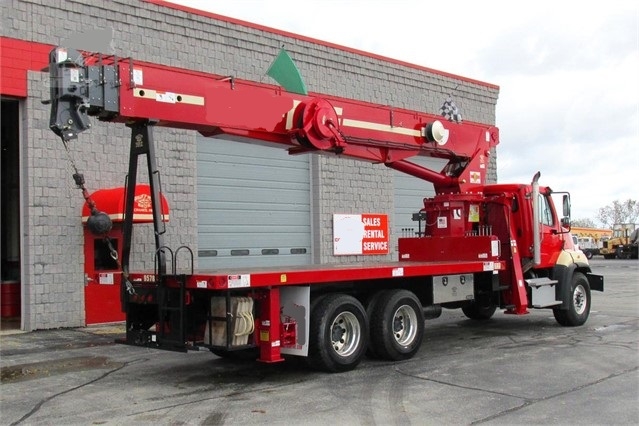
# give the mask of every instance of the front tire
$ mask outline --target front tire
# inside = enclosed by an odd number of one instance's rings
[[[371,328],[370,343],[372,351],[380,358],[393,361],[411,359],[419,349],[423,339],[425,323],[422,306],[419,300],[412,292],[405,290],[390,290],[382,293],[376,303],[372,307],[370,317]]]
[[[553,310],[554,317],[560,325],[570,327],[583,325],[588,320],[591,304],[591,293],[588,281],[584,273],[576,272],[573,276],[571,284],[570,298],[568,309],[564,310],[558,308]]]
[[[368,322],[365,309],[359,301],[352,296],[341,294],[329,294],[318,300],[311,312],[310,320],[309,349],[308,361],[311,367],[328,372],[342,372],[354,369],[361,361],[365,355],[368,344]]]

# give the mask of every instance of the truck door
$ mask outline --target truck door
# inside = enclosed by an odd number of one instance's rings
[[[540,230],[541,234],[540,238],[541,250],[541,265],[544,267],[554,265],[564,245],[564,237],[569,234],[562,233],[562,227],[560,222],[550,193],[539,193],[539,206]]]

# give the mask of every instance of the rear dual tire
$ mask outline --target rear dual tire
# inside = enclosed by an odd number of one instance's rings
[[[396,361],[409,359],[413,357],[419,349],[423,339],[425,323],[422,304],[412,292],[405,290],[387,290],[377,294],[372,298],[367,310],[369,314],[370,328],[370,336],[369,353],[375,357],[382,359]]]
[[[328,372],[342,372],[354,369],[362,360],[366,353],[369,332],[366,311],[360,302],[352,296],[341,294],[327,294],[314,302],[311,310],[310,325],[308,362],[311,367]]]
[[[313,368],[329,372],[342,372],[354,369],[362,360],[366,353],[381,359],[396,361],[412,358],[421,346],[424,334],[424,318],[422,305],[417,297],[411,292],[406,290],[388,290],[376,293],[368,302],[366,310],[356,298],[343,294],[331,294],[320,296],[311,304],[308,363]]]

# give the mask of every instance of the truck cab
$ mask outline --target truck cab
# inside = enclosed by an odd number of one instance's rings
[[[485,186],[483,191],[487,199],[495,201],[487,203],[487,208],[491,212],[493,227],[503,244],[515,239],[519,255],[526,268],[544,269],[554,266],[565,250],[571,250],[575,256],[579,256],[569,233],[569,229],[565,225],[569,223],[570,215],[569,208],[560,216],[556,210],[555,205],[556,194],[568,195],[564,193],[554,193],[549,187],[539,187],[537,215],[533,207],[533,190],[532,185],[518,184],[496,184]],[[500,210],[504,210],[503,224],[499,222]],[[536,245],[539,252],[539,260],[534,262]],[[538,232],[535,231],[534,217],[538,217]],[[585,260],[582,256],[574,259]]]
[[[583,324],[588,316],[590,308],[590,290],[603,291],[603,277],[593,274],[585,254],[574,244],[570,232],[570,198],[568,193],[554,192],[550,188],[537,185],[538,176],[534,177],[532,184],[504,184],[486,185],[483,190],[486,200],[486,217],[495,234],[500,239],[503,258],[513,258],[509,266],[513,270],[500,272],[500,281],[515,289],[522,281],[527,284],[527,307],[544,307],[551,308],[558,322],[563,325],[575,326]],[[512,296],[503,298],[509,305],[517,301]],[[557,205],[561,205],[562,211],[558,212]],[[516,312],[511,313],[523,313],[523,308]]]

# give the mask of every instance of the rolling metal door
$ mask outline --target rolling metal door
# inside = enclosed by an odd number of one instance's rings
[[[311,258],[310,191],[309,159],[306,155],[292,156],[283,149],[202,137],[198,137],[197,179],[198,219],[198,264],[201,269],[226,267],[277,266],[309,264]]]

